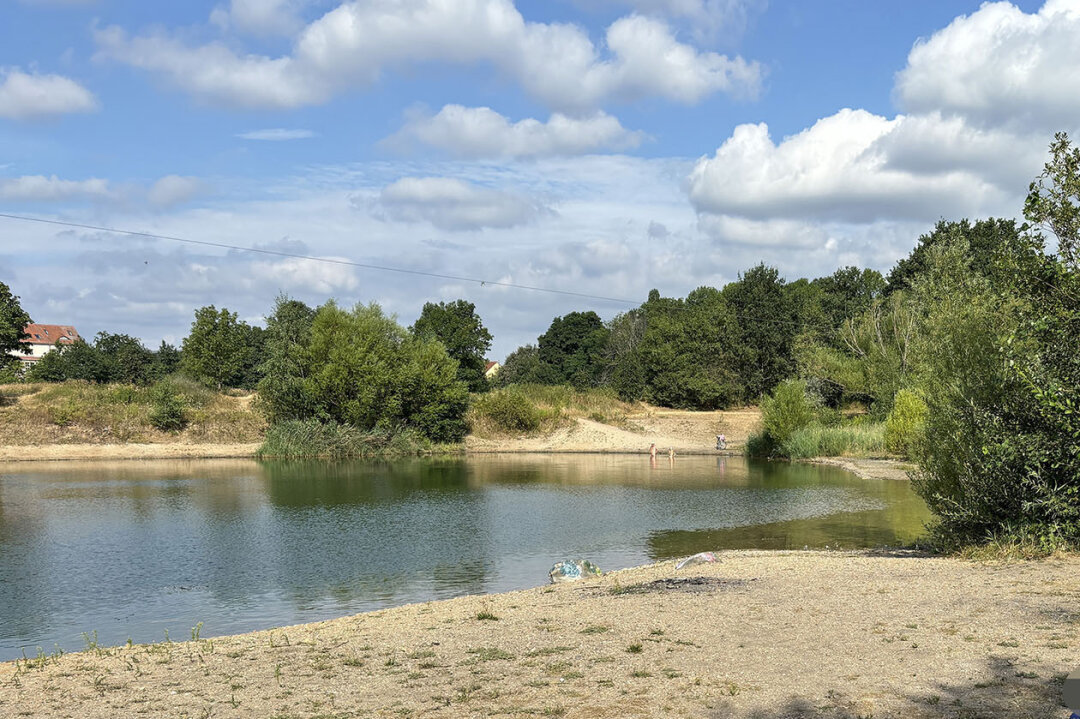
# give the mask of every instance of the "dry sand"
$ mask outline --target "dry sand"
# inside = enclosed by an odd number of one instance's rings
[[[628,717],[950,717],[1068,717],[1060,702],[1061,680],[1080,664],[1080,557],[998,565],[901,553],[723,552],[722,563],[675,571],[673,562],[618,572],[582,583],[409,606],[320,623],[202,641],[99,650],[36,662],[0,665],[0,714],[6,717],[479,717],[502,716]]]
[[[163,443],[129,444],[70,444],[14,445],[0,446],[0,461],[106,460],[123,459],[198,459],[221,458],[252,458],[260,443],[229,444]]]

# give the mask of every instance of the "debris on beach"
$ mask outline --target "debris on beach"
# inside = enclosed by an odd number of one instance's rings
[[[709,563],[720,563],[719,557],[714,552],[702,552],[681,560],[674,569],[679,570],[688,567]]]
[[[599,567],[587,560],[566,560],[558,562],[553,566],[549,573],[549,577],[552,583],[559,583],[576,581],[588,576],[602,576],[602,572]]]

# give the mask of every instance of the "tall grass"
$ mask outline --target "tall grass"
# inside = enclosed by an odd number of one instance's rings
[[[520,384],[498,389],[487,393],[473,396],[466,418],[471,433],[481,437],[550,432],[578,416],[617,426],[625,424],[628,414],[635,409],[635,405],[621,401],[612,389],[579,390],[563,385]]]
[[[883,455],[886,451],[884,435],[884,423],[860,423],[835,426],[825,426],[815,423],[793,432],[779,447],[779,454],[794,459],[802,459],[815,457],[866,456]]]
[[[322,423],[317,420],[291,420],[274,425],[267,431],[265,441],[255,454],[260,458],[327,458],[331,459],[396,457],[413,456],[430,452],[433,448],[432,443],[419,432],[411,429],[396,431],[378,429],[367,431],[333,422]]]

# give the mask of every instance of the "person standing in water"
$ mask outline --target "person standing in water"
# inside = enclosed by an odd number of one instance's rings
[[[657,451],[655,443],[651,443],[649,449],[649,454],[651,459],[655,460],[657,455]]]

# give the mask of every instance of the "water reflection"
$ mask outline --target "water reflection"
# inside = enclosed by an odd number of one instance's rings
[[[414,601],[531,586],[542,583],[551,564],[560,558],[586,556],[609,569],[724,547],[869,546],[910,542],[926,520],[926,509],[904,482],[864,481],[833,467],[751,463],[738,458],[662,457],[654,469],[647,457],[518,455],[383,463],[196,461],[0,465],[0,659],[18,656],[23,646],[79,648],[81,632],[97,630],[102,643],[159,640],[166,629],[176,638],[202,620],[205,636],[313,620]]]

